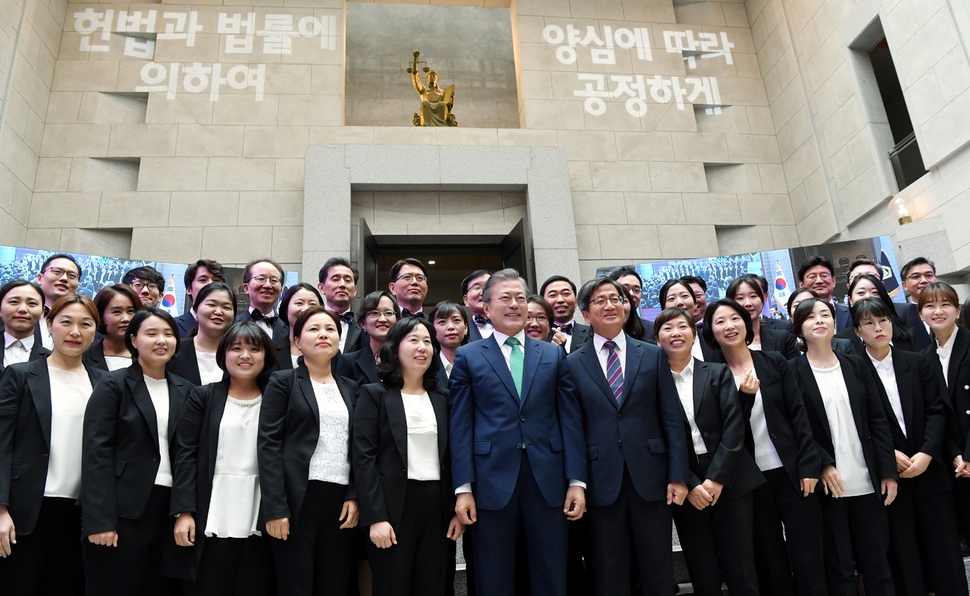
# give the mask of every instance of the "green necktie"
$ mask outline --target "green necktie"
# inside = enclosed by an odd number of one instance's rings
[[[514,337],[508,337],[504,344],[511,346],[510,365],[510,372],[519,397],[521,400],[524,356],[519,348],[520,343],[518,339]]]

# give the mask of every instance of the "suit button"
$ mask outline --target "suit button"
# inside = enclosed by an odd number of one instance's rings
[[[618,441],[617,444],[618,447],[622,447],[622,441]]]
[[[702,435],[705,438],[707,438],[709,434],[708,432],[703,432]]]
[[[617,418],[619,419],[617,420],[621,420],[623,419],[623,415],[622,414],[618,414]]]
[[[965,385],[964,388],[966,390],[970,390],[970,385]]]
[[[966,414],[969,415],[970,415],[970,410],[966,410]]]
[[[774,434],[770,434],[770,436],[772,440],[776,440],[777,438],[778,437]]]
[[[520,416],[520,420],[521,422],[525,422],[526,421],[526,417],[524,416]]]

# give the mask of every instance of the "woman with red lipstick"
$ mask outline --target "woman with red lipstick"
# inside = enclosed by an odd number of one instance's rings
[[[193,386],[187,381],[166,371],[166,366],[179,349],[177,324],[168,312],[149,306],[137,312],[126,329],[126,343],[135,360],[130,367],[106,373],[96,387],[86,408],[84,419],[81,496],[86,593],[91,594],[135,594],[150,588],[156,594],[178,593],[177,581],[163,579],[160,574],[163,545],[171,545],[174,520],[169,515],[172,474],[170,446],[185,398]]]
[[[376,370],[377,360],[380,348],[384,341],[391,326],[401,318],[401,312],[396,300],[392,294],[386,290],[372,292],[365,297],[357,313],[357,320],[366,333],[369,340],[362,349],[342,356],[338,362],[337,374],[351,379],[360,384],[381,382]]]
[[[455,541],[462,533],[463,527],[455,514],[455,498],[451,482],[448,443],[448,417],[447,394],[437,386],[438,361],[434,331],[429,323],[414,317],[402,320],[392,327],[381,349],[378,370],[383,383],[362,386],[354,419],[353,460],[361,506],[361,523],[369,527],[369,558],[373,572],[375,596],[444,596],[454,551],[447,540]]]
[[[821,514],[815,488],[820,473],[819,460],[806,411],[794,376],[786,360],[776,352],[751,350],[748,345],[753,335],[751,319],[746,310],[733,300],[723,298],[707,307],[704,320],[703,335],[705,342],[719,347],[735,381],[746,422],[746,446],[767,481],[754,490],[754,510],[758,512],[754,521],[755,559],[761,592],[767,594],[824,595],[826,591],[822,549]]]
[[[257,456],[258,423],[264,384],[262,372],[274,364],[277,350],[266,333],[250,320],[233,325],[220,340],[215,360],[228,378],[193,390],[186,401],[175,435],[171,511],[176,517],[174,532],[179,549],[167,566],[168,574],[183,579],[183,589],[187,595],[259,596],[271,593],[269,547],[258,527],[260,496]]]
[[[92,342],[97,324],[97,310],[89,298],[70,293],[53,304],[47,318],[54,348],[47,358],[8,366],[0,383],[0,557],[0,575],[5,594],[84,594],[84,576],[80,549],[81,516],[75,502],[79,494],[81,481],[81,443],[84,408],[103,371],[82,363],[82,355]]]
[[[822,471],[821,478],[824,495],[821,499],[826,575],[829,594],[855,594],[857,589],[856,567],[861,574],[866,594],[894,594],[893,579],[888,560],[889,530],[886,509],[895,500],[898,477],[890,429],[875,380],[858,356],[836,355],[830,344],[836,328],[835,309],[831,303],[817,298],[803,300],[793,314],[793,331],[803,343],[804,354],[791,361],[809,418]]]
[[[169,371],[199,386],[222,381],[226,372],[216,363],[217,350],[224,335],[233,323],[235,314],[236,294],[230,286],[221,282],[213,282],[199,290],[194,300],[194,306],[197,317],[197,324],[194,336],[181,339],[180,353],[168,365]]]
[[[38,323],[44,315],[44,305],[45,299],[43,291],[37,284],[24,280],[13,280],[0,287],[0,316],[3,322],[3,349],[0,353],[0,373],[7,366],[16,363],[36,360],[45,357],[49,352],[44,347],[35,331]]]
[[[775,351],[780,353],[787,359],[795,358],[799,354],[795,338],[788,332],[772,329],[762,325],[762,314],[766,298],[763,289],[757,276],[750,274],[745,274],[732,281],[726,291],[726,295],[745,308],[751,319],[754,338],[748,348],[755,350]]]
[[[265,389],[259,418],[258,457],[261,498],[261,519],[265,524],[276,564],[280,594],[346,596],[354,565],[353,550],[355,533],[350,531],[358,522],[357,496],[350,460],[350,431],[358,386],[352,380],[332,374],[331,362],[338,352],[341,326],[338,314],[313,305],[302,312],[295,322],[294,339],[303,356],[303,361],[299,368],[273,372]]]
[[[98,331],[104,336],[95,340],[84,354],[85,365],[93,366],[107,372],[129,367],[133,361],[125,340],[125,332],[137,310],[141,309],[141,303],[137,293],[127,284],[116,284],[101,289],[93,300],[99,315]]]

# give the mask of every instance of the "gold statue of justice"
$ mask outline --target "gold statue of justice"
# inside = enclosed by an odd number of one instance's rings
[[[458,126],[457,120],[453,112],[455,89],[454,85],[448,86],[443,90],[438,87],[438,72],[427,67],[419,69],[419,51],[413,51],[413,64],[405,71],[411,75],[412,84],[421,98],[420,112],[413,114],[413,126]],[[423,84],[420,74],[422,70],[427,76],[427,85]]]

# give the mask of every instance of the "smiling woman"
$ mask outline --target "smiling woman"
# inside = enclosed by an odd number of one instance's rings
[[[216,355],[221,339],[234,321],[236,294],[230,286],[221,282],[214,282],[202,288],[195,298],[195,311],[198,318],[196,328],[189,334],[194,336],[182,340],[180,354],[168,364],[169,371],[198,385],[203,385],[223,380],[224,372],[216,363]]]

